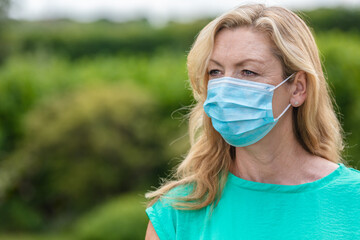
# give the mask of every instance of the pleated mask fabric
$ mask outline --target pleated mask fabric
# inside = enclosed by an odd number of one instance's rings
[[[279,87],[294,75],[294,73],[276,86],[267,84],[229,77],[225,77],[209,80],[208,87],[207,98],[203,106],[206,114],[211,118],[213,127],[219,132],[226,142],[233,146],[242,147],[255,143],[264,137],[275,125],[283,114],[291,107],[290,103],[276,119],[273,115],[272,100],[275,89]]]

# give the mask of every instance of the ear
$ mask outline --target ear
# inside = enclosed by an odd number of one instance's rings
[[[295,76],[295,78],[291,86],[291,95],[290,102],[293,107],[297,107],[301,106],[304,102],[306,98],[307,94],[307,76],[306,72],[302,71],[299,71]]]

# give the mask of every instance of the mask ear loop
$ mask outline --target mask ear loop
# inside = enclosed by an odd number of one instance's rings
[[[296,73],[291,74],[289,77],[288,77],[275,87],[271,90],[273,91],[279,87],[294,75]]]
[[[284,115],[286,111],[290,108],[291,104],[289,104],[281,114],[275,119],[273,120],[277,121]],[[284,80],[273,89],[273,91],[277,88],[279,87],[294,75],[296,73],[294,73],[292,74]]]
[[[282,118],[280,117],[283,116],[283,113],[284,115],[286,111],[290,108],[291,104],[289,104],[281,114],[275,119],[273,120],[278,121],[278,119]]]

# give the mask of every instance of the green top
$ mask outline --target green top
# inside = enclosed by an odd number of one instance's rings
[[[298,185],[283,185],[255,182],[242,179],[229,172],[228,179],[219,203],[215,208],[211,217],[208,217],[210,205],[199,210],[178,210],[171,207],[170,200],[162,198],[145,210],[161,240],[174,239],[189,240],[212,239],[216,240],[241,239],[251,240],[264,239],[302,239],[332,239],[360,239],[360,171],[347,167],[339,162],[339,167],[328,175],[316,181]],[[168,194],[186,194],[190,188],[182,188],[178,187],[171,190]]]

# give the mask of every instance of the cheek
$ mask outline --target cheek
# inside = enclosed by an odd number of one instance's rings
[[[281,88],[276,89],[274,93],[272,102],[273,110],[273,114],[274,118],[276,118],[283,112],[290,102],[290,95],[287,88],[285,87],[279,87]]]

